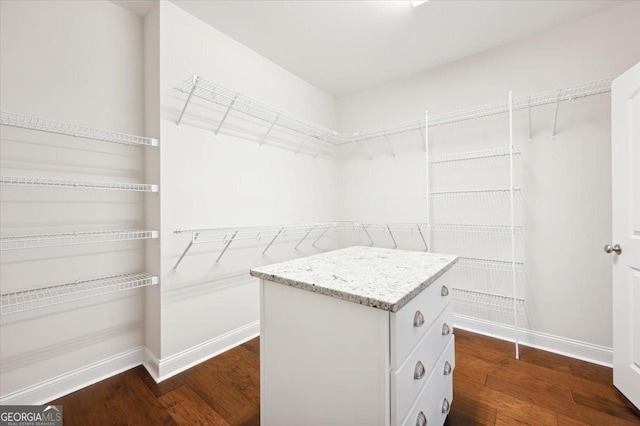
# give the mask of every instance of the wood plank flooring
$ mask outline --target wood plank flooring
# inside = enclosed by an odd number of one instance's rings
[[[535,349],[521,346],[521,360],[513,359],[513,344],[456,329],[456,367],[454,371],[454,400],[446,425],[553,425],[564,426],[587,425],[640,425],[640,413],[612,386],[612,369]],[[64,405],[64,425],[98,425],[107,424],[130,425],[258,425],[260,408],[259,391],[259,339],[256,338],[159,384],[155,383],[143,367],[137,367],[51,402]]]

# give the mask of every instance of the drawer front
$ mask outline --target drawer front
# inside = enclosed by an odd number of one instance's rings
[[[398,369],[409,354],[421,339],[445,307],[451,300],[450,289],[442,283],[441,278],[430,285],[397,312],[390,315],[391,337],[391,369]]]
[[[391,395],[392,403],[391,414],[398,425],[403,420],[430,376],[433,369],[440,369],[444,367],[436,364],[445,349],[453,338],[452,329],[453,310],[450,302],[427,332],[414,350],[408,356],[406,360],[397,371],[391,371]]]
[[[455,353],[454,346],[455,339],[453,335],[441,357],[439,358],[433,371],[426,384],[420,393],[407,415],[402,424],[406,426],[411,426],[420,425],[420,418],[426,419],[427,426],[442,425],[448,413],[448,406],[452,403],[453,393],[453,371],[455,367]],[[446,365],[447,361],[451,367],[450,371]]]

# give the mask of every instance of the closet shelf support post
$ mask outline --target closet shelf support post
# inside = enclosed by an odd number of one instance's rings
[[[193,77],[193,85],[183,108],[176,124],[179,129],[180,125],[180,124],[184,115],[188,105],[190,102],[198,83],[198,78],[195,74]]]
[[[320,240],[331,227],[332,226],[327,226],[323,231],[316,239],[312,244],[313,247],[316,247],[316,243]]]
[[[558,117],[559,103],[560,99],[561,89],[559,89],[557,95],[555,103],[555,109],[553,126],[551,135],[551,139],[554,139],[556,135],[557,117]]]
[[[307,140],[310,136],[311,134],[311,130],[304,138],[300,143],[297,148],[295,152],[294,151],[294,155],[299,153],[302,147]]]
[[[177,261],[172,270],[175,273],[177,270],[177,268],[182,261],[185,256],[189,251],[194,243],[199,234],[195,233],[196,234],[192,234],[192,238],[190,242],[186,248]]]
[[[297,250],[299,246],[315,228],[317,226],[313,225],[304,235],[302,238],[294,248],[294,250]]]
[[[396,157],[396,154],[392,143],[388,135],[385,132],[384,136],[388,143],[391,150],[391,152],[393,157]]]
[[[394,249],[397,249],[398,247],[397,243],[391,230],[388,224],[385,224],[387,231],[388,231],[390,236],[392,240],[394,245]]]
[[[422,231],[422,229],[419,224],[415,225],[417,226],[418,232],[422,240],[425,247],[425,251],[428,251],[428,246]]]
[[[271,246],[285,229],[283,226],[273,238],[267,246],[262,253],[263,256],[267,254],[266,253]]]
[[[274,121],[270,124],[270,126],[267,131],[262,138],[259,143],[259,146],[261,146],[264,142],[276,124],[279,119],[280,115],[280,112],[276,117]]]
[[[240,92],[236,92],[223,117],[214,133],[217,137],[221,128],[226,119],[234,104]]]
[[[319,153],[326,142],[328,138],[329,137],[325,137],[322,142],[319,146],[318,148],[313,155],[312,158],[316,158]]]
[[[367,229],[366,230],[366,226],[363,224],[361,224],[362,228],[364,232],[367,236],[370,241],[370,245],[373,246],[374,244],[374,242]]]
[[[226,243],[225,246],[214,263],[218,264],[220,260],[227,250],[235,238],[239,231],[240,230],[235,230],[235,231]]]

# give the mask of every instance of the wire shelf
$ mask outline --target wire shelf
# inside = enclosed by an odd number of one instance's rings
[[[524,270],[524,262],[514,262],[503,260],[490,259],[466,257],[460,257],[458,262],[453,266],[456,268],[468,268],[501,272],[513,272],[514,266],[515,266],[515,273],[522,273]]]
[[[5,176],[0,176],[0,185],[7,186],[19,186],[36,187],[59,188],[87,189],[143,192],[158,192],[158,185],[152,184],[130,183],[72,180],[50,178],[28,177]]]
[[[324,223],[300,224],[269,225],[265,226],[229,227],[221,227],[183,230],[176,230],[175,233],[191,233],[193,244],[219,242],[226,243],[232,238],[236,240],[271,238],[277,235],[283,237],[303,234],[310,231],[321,231],[325,229],[336,229],[336,222],[328,222]]]
[[[227,114],[231,111],[237,111],[278,127],[290,130],[304,137],[316,139],[318,143],[323,143],[337,144],[339,138],[337,132],[287,112],[280,110],[232,90],[216,84],[199,76],[193,76],[174,88],[179,92],[189,95],[185,109],[192,96],[214,103],[227,109],[222,121],[226,119]]]
[[[511,155],[510,148],[500,148],[498,149],[483,150],[477,151],[472,151],[439,155],[429,157],[429,162],[432,164],[462,161],[482,159],[501,157],[507,157]],[[520,155],[521,153],[518,147],[514,147],[513,155]]]
[[[97,140],[128,145],[145,146],[158,146],[157,139],[108,131],[52,120],[28,116],[10,112],[0,111],[0,124],[8,126],[33,130],[88,139]]]
[[[525,308],[525,300],[523,299],[510,297],[488,293],[452,288],[451,290],[454,304],[470,306],[471,307],[491,310],[506,313],[510,313],[514,311],[514,307],[520,312],[524,312]]]
[[[73,245],[82,244],[115,242],[135,240],[152,239],[158,238],[158,231],[138,230],[110,230],[108,231],[98,231],[48,234],[10,236],[4,236],[0,237],[0,251],[11,250],[29,249]]]
[[[87,298],[158,284],[158,277],[143,273],[129,273],[113,276],[58,285],[25,291],[4,294],[0,295],[0,315],[12,314],[44,307]]]
[[[485,195],[506,194],[510,194],[512,190],[509,188],[497,188],[495,189],[467,190],[453,191],[443,191],[429,192],[428,196],[434,197],[439,196],[452,196],[475,195]],[[519,188],[513,188],[513,192],[519,192],[522,190]]]
[[[465,233],[499,233],[511,234],[511,225],[490,225],[468,224],[447,224],[441,223],[439,224],[431,224],[427,227],[431,230],[438,231],[458,232]],[[513,227],[517,234],[522,231],[523,227],[522,225],[517,225]]]

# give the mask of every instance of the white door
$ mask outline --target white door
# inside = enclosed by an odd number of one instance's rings
[[[640,407],[640,62],[612,82],[612,228],[613,242],[605,247],[605,252],[612,254],[613,272],[613,336],[614,384],[635,406]]]

